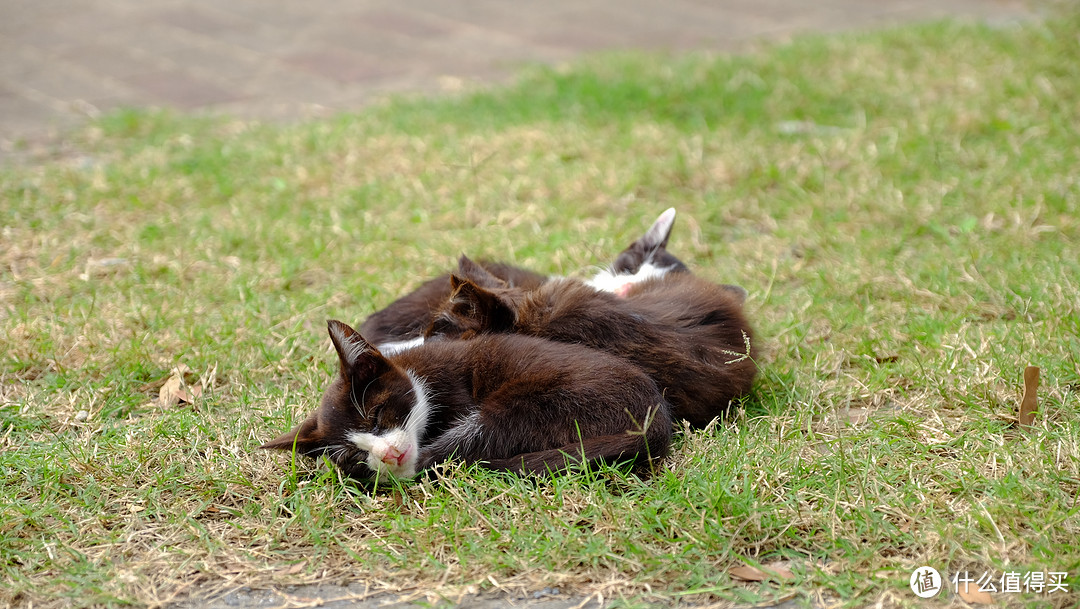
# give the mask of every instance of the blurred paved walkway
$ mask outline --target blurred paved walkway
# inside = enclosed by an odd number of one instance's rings
[[[1023,0],[623,0],[117,0],[0,0],[0,161],[18,140],[33,140],[77,124],[85,118],[119,106],[164,106],[186,111],[217,111],[264,118],[303,117],[356,107],[385,92],[453,90],[464,82],[501,80],[525,62],[560,62],[583,52],[619,48],[736,50],[755,39],[784,37],[803,31],[830,31],[949,16],[1000,21],[1032,14]]]

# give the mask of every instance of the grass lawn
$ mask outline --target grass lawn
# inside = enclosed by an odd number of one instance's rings
[[[450,99],[397,101],[334,119],[287,126],[142,112],[116,113],[71,136],[66,154],[0,170],[0,603],[40,607],[146,605],[236,587],[365,580],[375,589],[430,591],[452,598],[466,590],[533,591],[548,587],[622,603],[817,600],[845,606],[923,606],[907,585],[914,568],[929,564],[945,574],[1067,573],[1068,591],[997,594],[998,606],[1073,607],[1080,598],[1080,57],[1080,17],[1066,14],[1041,23],[997,28],[942,23],[866,34],[803,38],[748,55],[605,55],[563,68],[530,70],[511,86]],[[358,488],[323,466],[255,449],[312,411],[337,364],[324,329],[327,317],[356,322],[428,277],[450,268],[460,253],[504,260],[548,273],[584,275],[610,259],[669,205],[680,212],[669,248],[703,277],[744,286],[763,352],[755,393],[730,417],[703,431],[681,431],[659,474],[645,480],[614,469],[526,480],[462,467],[378,493]],[[1013,425],[1026,365],[1041,367],[1040,412],[1027,430]],[[192,404],[159,402],[160,389],[181,364]],[[790,577],[747,583],[745,566],[790,570]],[[966,605],[950,590],[934,606]]]

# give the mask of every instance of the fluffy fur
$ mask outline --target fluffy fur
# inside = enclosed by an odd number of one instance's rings
[[[389,475],[406,478],[437,463],[453,459],[516,472],[544,472],[583,462],[645,461],[667,455],[672,427],[668,404],[651,379],[627,361],[591,349],[518,335],[488,336],[469,341],[430,342],[387,358],[344,323],[330,320],[328,329],[340,361],[339,373],[325,393],[321,405],[295,429],[261,446],[268,449],[293,450],[308,456],[325,455],[347,475],[362,480]]]
[[[424,331],[431,323],[434,313],[450,296],[450,274],[448,273],[423,283],[415,290],[393,302],[385,308],[372,314],[359,326],[359,331],[371,344],[376,345],[387,355],[421,344]],[[487,272],[512,286],[530,289],[540,286],[547,278],[540,274],[504,263],[482,261],[478,262]]]
[[[553,280],[531,291],[506,286],[463,257],[457,274],[451,278],[453,294],[427,331],[429,342],[436,337],[466,339],[492,334],[516,333],[603,350],[634,363],[653,378],[671,404],[673,414],[700,428],[728,409],[730,402],[749,393],[755,373],[753,333],[742,309],[745,293],[741,288],[713,284],[686,272],[672,273],[640,283],[624,298],[598,290],[582,282],[566,279]]]
[[[418,288],[368,317],[359,328],[359,332],[385,355],[391,355],[422,344],[424,332],[432,323],[435,313],[443,307],[451,294],[450,273],[423,282]],[[663,276],[669,272],[683,272],[687,270],[683,263],[666,251],[666,247],[677,212],[672,208],[662,213],[644,235],[618,254],[611,265],[589,280],[589,284],[599,290],[625,296],[632,287],[649,279]],[[508,287],[514,287],[528,290],[541,286],[548,278],[529,270],[498,262],[478,261],[481,267]]]

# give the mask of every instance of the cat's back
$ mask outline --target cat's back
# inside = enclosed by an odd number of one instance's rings
[[[496,277],[506,282],[509,287],[514,287],[529,290],[538,288],[549,280],[547,276],[522,268],[501,262],[481,261],[478,263],[486,270]]]
[[[435,278],[426,281],[413,291],[398,299],[385,308],[370,315],[359,327],[359,332],[371,343],[376,344],[418,336],[430,323],[432,316],[432,310],[449,296],[450,274],[446,273]]]
[[[627,301],[635,309],[668,323],[690,323],[694,325],[711,324],[728,324],[734,327],[750,329],[744,312],[745,290],[737,286],[717,284],[688,273],[679,273],[644,282],[627,296]]]
[[[557,342],[530,336],[509,334],[489,336],[462,342],[473,343],[472,391],[477,402],[497,411],[524,407],[535,412],[544,412],[570,420],[577,419],[585,408],[592,411],[591,417],[602,419],[621,417],[626,410],[640,413],[652,408],[669,408],[668,403],[652,378],[636,365],[622,358],[579,344]]]
[[[554,332],[571,336],[602,332],[605,326],[616,322],[619,316],[630,312],[623,299],[610,292],[599,290],[579,280],[566,278],[552,280],[527,294],[517,312],[516,330],[523,333],[546,336]]]
[[[423,283],[413,291],[399,298],[383,309],[372,314],[360,325],[359,332],[371,343],[378,344],[420,337],[431,324],[437,312],[452,295],[451,273],[444,273]],[[512,288],[530,291],[541,286],[547,281],[547,277],[529,270],[501,262],[479,261],[480,267]]]
[[[430,342],[398,356],[398,362],[422,374],[437,375],[455,373],[467,380],[473,393],[477,396],[499,391],[536,392],[574,392],[584,396],[637,394],[656,391],[654,383],[639,367],[621,358],[580,344],[564,343],[521,334],[493,334],[478,336],[468,340],[442,340]]]

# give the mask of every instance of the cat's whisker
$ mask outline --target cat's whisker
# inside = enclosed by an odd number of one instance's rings
[[[363,413],[359,403],[358,402],[355,395],[355,387],[350,386],[349,397],[351,405],[356,409],[359,414],[363,415]]]
[[[330,455],[330,460],[335,463],[339,461],[339,457],[345,454],[349,449],[345,446],[341,446]]]
[[[353,403],[357,410],[359,414],[363,417],[367,418],[367,413],[363,410],[362,404],[366,402],[366,392],[373,382],[374,383],[376,379],[373,379],[365,385],[361,398],[360,403],[357,403],[355,399],[355,395],[351,394],[352,395]]]
[[[336,445],[331,445],[318,448],[317,454],[321,454],[330,457],[330,451],[337,450],[335,449],[343,448],[343,446],[339,444],[334,444]]]

